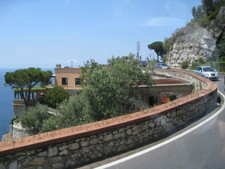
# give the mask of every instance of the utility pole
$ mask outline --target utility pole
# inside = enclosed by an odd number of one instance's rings
[[[140,59],[139,53],[140,49],[140,42],[138,40],[137,45],[137,59]]]
[[[73,60],[71,60],[71,68],[73,68]]]

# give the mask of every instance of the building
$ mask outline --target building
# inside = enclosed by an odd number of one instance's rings
[[[55,84],[56,86],[60,86],[64,88],[64,89],[68,91],[70,96],[76,96],[77,94],[81,89],[81,78],[80,80],[81,72],[82,72],[81,68],[67,68],[69,67],[63,68],[62,69],[60,65],[56,65],[58,66],[55,69]]]
[[[180,79],[168,78],[164,78],[162,79],[154,79],[153,83],[151,86],[143,85],[138,86],[137,90],[140,95],[140,101],[141,101],[139,105],[142,108],[154,107],[154,106],[169,102],[183,97],[192,93],[194,88],[193,84],[190,82],[185,81]]]
[[[145,108],[152,107],[158,105],[175,100],[176,99],[183,97],[193,92],[193,85],[189,82],[180,79],[176,79],[163,75],[157,75],[154,77],[154,81],[151,86],[145,85],[141,85],[137,88],[138,92],[140,95],[140,100],[138,101],[137,102],[136,106],[139,107]],[[77,94],[81,89],[81,84],[80,86],[81,81],[80,77],[82,72],[82,68],[63,68],[62,69],[60,65],[58,65],[55,70],[55,85],[60,86],[67,90],[69,92],[70,96],[76,96]]]

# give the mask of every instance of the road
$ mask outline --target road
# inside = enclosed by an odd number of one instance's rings
[[[220,78],[219,81],[215,81],[216,85],[217,83],[218,89],[218,90],[224,94],[225,94],[225,75],[220,74]]]
[[[193,124],[187,128],[183,130],[153,146],[147,147],[143,150],[133,154],[104,165],[99,166],[96,168],[101,169],[107,168],[114,169],[225,169],[225,104],[214,112],[211,113],[199,121]],[[225,84],[224,79],[224,75],[220,75],[220,81],[214,82],[218,85],[218,89],[221,93],[225,94],[224,88]]]

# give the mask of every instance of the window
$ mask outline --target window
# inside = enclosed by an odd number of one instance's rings
[[[68,83],[68,78],[62,78],[62,85],[67,85]]]
[[[75,78],[75,85],[77,86],[81,85],[81,79],[79,78]]]
[[[197,68],[198,71],[202,71],[202,68],[200,67]]]

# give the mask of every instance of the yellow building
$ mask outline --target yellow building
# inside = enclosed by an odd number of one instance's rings
[[[70,96],[75,96],[81,89],[81,78],[80,80],[81,72],[82,72],[81,68],[71,68],[65,67],[67,68],[61,68],[61,67],[59,64],[55,69],[55,84],[56,86],[60,86],[62,87],[69,92]]]

